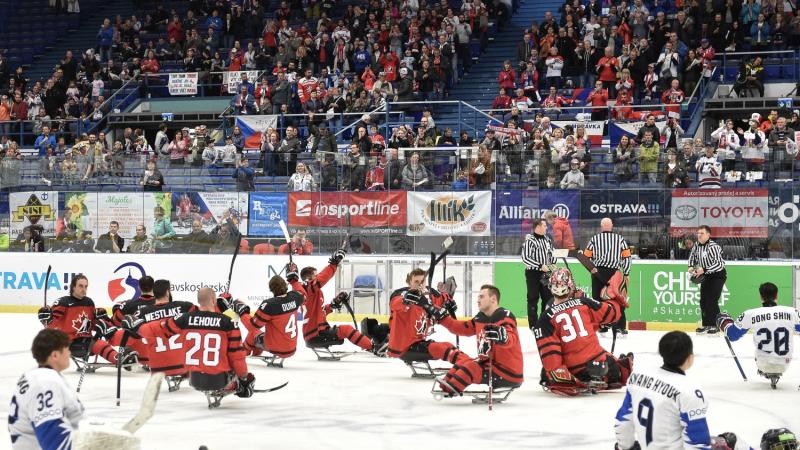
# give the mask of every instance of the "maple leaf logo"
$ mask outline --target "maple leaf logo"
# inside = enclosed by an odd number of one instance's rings
[[[427,334],[428,322],[424,315],[420,315],[418,319],[416,320],[415,325],[415,329],[417,333],[417,335],[422,336],[426,336]]]
[[[90,322],[86,313],[82,311],[77,318],[72,321],[72,325],[74,329],[75,329],[77,333],[89,333],[89,328]]]

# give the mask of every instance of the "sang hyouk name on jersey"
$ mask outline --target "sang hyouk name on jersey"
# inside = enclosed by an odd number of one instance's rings
[[[648,389],[675,401],[681,393],[680,391],[669,383],[649,375],[634,373],[632,373],[627,381],[628,385],[633,385]]]

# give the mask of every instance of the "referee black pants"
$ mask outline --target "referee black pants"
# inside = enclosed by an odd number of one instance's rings
[[[540,312],[543,312],[547,305],[552,301],[553,297],[548,286],[542,282],[543,275],[548,274],[539,270],[530,269],[526,269],[525,274],[527,289],[527,305],[529,328],[534,329],[537,322]],[[542,301],[541,307],[539,307],[539,300],[540,296]]]
[[[705,274],[705,278],[700,287],[700,306],[701,310],[702,326],[712,326],[716,327],[716,316],[720,313],[719,300],[725,283],[727,278],[726,269],[719,272]]]
[[[607,285],[600,280],[601,279],[608,280],[616,273],[617,269],[597,266],[598,271],[597,276],[592,275],[592,298],[598,301],[603,301],[602,296],[602,289]],[[622,309],[621,314],[621,319],[612,325],[612,328],[619,329],[626,329],[626,322],[625,309]]]

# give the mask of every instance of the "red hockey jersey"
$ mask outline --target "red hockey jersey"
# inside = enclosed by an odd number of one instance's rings
[[[387,354],[393,357],[399,357],[407,351],[409,347],[418,342],[424,341],[433,331],[434,322],[426,313],[422,307],[412,304],[404,304],[403,295],[409,288],[405,287],[394,291],[390,298],[390,315],[389,322],[390,330]],[[433,290],[428,296],[432,304],[438,307],[442,307],[446,294],[441,294]]]
[[[52,320],[46,327],[52,329],[57,329],[66,333],[73,340],[80,338],[91,338],[96,320],[95,311],[95,305],[92,299],[88,297],[78,299],[70,295],[63,297],[56,301],[52,308]]]
[[[305,301],[306,293],[301,284],[295,281],[292,285],[293,291],[288,292],[286,296],[271,298],[262,302],[254,314],[241,316],[242,322],[248,330],[248,344],[252,345],[254,339],[262,327],[264,328],[264,348],[274,355],[283,358],[287,358],[295,354],[297,341],[297,310]]]
[[[145,294],[136,299],[133,299],[120,303],[115,304],[112,308],[113,312],[111,320],[114,325],[119,327],[123,318],[127,315],[135,314],[135,313],[144,308],[150,307],[154,305],[154,296]]]
[[[305,300],[306,314],[306,321],[303,327],[303,331],[304,339],[307,341],[315,337],[322,331],[329,329],[330,325],[327,322],[326,317],[330,312],[330,305],[324,305],[324,298],[322,288],[332,279],[335,274],[337,269],[337,265],[329,265],[317,274],[316,280],[304,286],[306,294]]]
[[[182,314],[197,311],[196,306],[191,303],[183,301],[174,301],[158,305],[154,304],[138,311],[138,316],[144,319],[146,323],[140,328],[139,332],[145,345],[147,359],[151,372],[163,372],[167,375],[177,375],[186,372],[185,366],[186,354],[181,334],[175,334],[164,340],[160,333],[161,323],[167,319],[176,317]]]

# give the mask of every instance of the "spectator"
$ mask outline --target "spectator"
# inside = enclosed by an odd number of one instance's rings
[[[602,55],[592,46],[592,42],[589,40],[584,40],[581,46],[578,46],[575,51],[576,55],[575,65],[581,75],[581,81],[580,86],[583,88],[588,88],[595,85],[595,80],[597,77],[596,71],[598,66],[598,63]]]
[[[384,185],[386,190],[399,189],[401,188],[402,177],[403,171],[403,167],[399,159],[398,150],[397,148],[390,148],[389,155],[386,165],[384,168]]]
[[[666,123],[659,133],[664,137],[664,148],[669,149],[676,149],[677,153],[678,144],[682,135],[684,134],[684,130],[680,127],[679,120],[679,114],[673,114],[668,119]]]
[[[648,114],[646,118],[645,123],[639,130],[637,133],[636,142],[640,143],[643,141],[645,133],[649,131],[652,135],[654,142],[660,142],[660,132],[657,127],[655,123],[655,116],[652,114]]]
[[[651,101],[653,97],[656,97],[660,78],[658,74],[655,70],[655,63],[650,63],[647,67],[647,72],[644,76],[643,81],[643,87],[644,101],[649,102]]]
[[[97,35],[97,51],[101,61],[112,59],[111,54],[111,50],[114,32],[111,25],[111,21],[106,17]]]
[[[57,159],[53,152],[53,148],[48,145],[46,154],[44,157],[40,157],[38,162],[40,181],[48,186],[52,185],[52,180],[55,174],[55,168],[57,163]]]
[[[145,192],[152,191],[163,191],[164,178],[160,171],[157,169],[155,161],[147,161],[146,169],[140,184]]]
[[[545,219],[550,226],[552,234],[553,244],[555,248],[572,250],[576,249],[573,237],[573,233],[569,222],[566,218],[556,215],[556,213],[552,211],[545,212]],[[555,178],[555,174],[549,174],[554,178]]]
[[[545,60],[546,72],[546,81],[548,87],[554,86],[558,89],[560,86],[562,71],[564,67],[564,58],[558,54],[558,47],[551,47],[548,55]]]
[[[271,97],[272,105],[272,114],[280,114],[282,106],[290,104],[291,92],[291,86],[286,77],[285,72],[278,72],[277,79],[272,86],[272,93]]]
[[[238,94],[231,100],[230,105],[234,114],[239,115],[256,114],[256,105],[254,96],[249,93],[246,86],[242,86],[240,89]]]
[[[236,181],[237,190],[242,192],[255,190],[254,177],[256,172],[249,165],[249,161],[246,157],[236,162],[236,168],[233,173],[232,176]]]
[[[753,51],[763,51],[768,48],[771,40],[771,29],[769,23],[767,22],[765,14],[759,13],[757,16],[757,20],[752,23],[750,27],[751,45]]]
[[[501,88],[506,90],[507,93],[510,90],[514,90],[516,83],[516,71],[512,68],[511,63],[509,60],[504,61],[503,68],[500,72],[498,76],[498,82]]]
[[[741,133],[744,139],[741,145],[742,157],[745,161],[747,172],[761,171],[764,160],[765,149],[767,144],[764,132],[758,129],[758,121],[755,119],[749,119],[749,129]]]
[[[164,208],[160,206],[156,206],[153,211],[154,219],[153,229],[151,233],[153,241],[153,247],[158,251],[172,247],[172,240],[175,238],[176,234],[172,226],[170,218],[165,216],[165,212]]]
[[[287,185],[289,192],[295,192],[302,191],[307,192],[311,192],[315,190],[315,185],[313,177],[308,171],[304,163],[298,162],[296,167],[296,171],[290,178]]]
[[[50,133],[50,128],[45,125],[42,129],[42,134],[36,138],[34,146],[38,151],[38,155],[41,157],[46,155],[46,149],[49,147],[56,148],[56,140],[55,136]]]
[[[146,228],[143,223],[136,226],[136,234],[130,242],[126,251],[129,253],[136,253],[140,254],[147,253],[153,253],[154,249],[151,241],[146,234]]]
[[[185,137],[181,130],[175,132],[173,141],[169,143],[167,148],[169,153],[170,161],[170,166],[183,166],[185,163],[185,157],[188,153],[188,133]]]
[[[493,185],[495,181],[495,166],[492,160],[492,152],[484,145],[480,145],[478,151],[478,157],[471,161],[469,169],[469,187],[473,187],[479,189],[490,189]]]
[[[63,179],[66,184],[72,184],[76,182],[78,178],[77,166],[76,162],[73,157],[73,153],[71,149],[65,153],[65,158],[61,164],[61,171]]]
[[[365,184],[366,172],[366,155],[362,154],[359,145],[355,143],[351,143],[350,148],[350,152],[347,156],[342,168],[342,190],[348,190],[358,192],[363,189]]]
[[[278,170],[278,175],[287,176],[295,171],[295,167],[296,155],[302,151],[300,139],[297,136],[297,130],[293,125],[286,128],[285,138],[281,141],[277,151],[280,155],[280,160]]]
[[[659,144],[654,139],[651,131],[645,131],[643,140],[640,145],[638,158],[639,162],[639,169],[640,181],[644,182],[646,178],[650,183],[657,183],[657,169],[660,152]]]
[[[278,162],[278,154],[277,152],[281,144],[279,138],[277,131],[273,130],[269,130],[262,133],[262,141],[260,149],[261,154],[260,161],[260,166],[266,175],[271,176],[275,176]]]
[[[225,167],[232,168],[236,166],[237,161],[239,160],[239,156],[236,148],[233,143],[233,136],[227,136],[225,141],[225,145],[220,149],[221,164]],[[213,143],[209,142],[209,145],[213,145]]]
[[[714,146],[709,143],[705,147],[705,152],[704,156],[700,157],[696,163],[695,169],[697,170],[698,174],[699,188],[721,188],[722,166],[714,153]]]
[[[411,156],[408,164],[404,168],[402,174],[402,184],[404,189],[409,190],[415,190],[429,188],[432,184],[427,170],[420,162],[420,153],[414,152]]]
[[[191,226],[191,233],[181,237],[181,247],[183,252],[191,254],[208,254],[212,241],[212,240],[208,233],[203,230],[201,220],[193,220]]]
[[[770,152],[774,157],[775,170],[786,171],[791,171],[794,163],[794,155],[790,150],[791,145],[787,146],[790,140],[794,145],[795,130],[787,127],[787,121],[785,117],[779,117],[776,121],[775,127],[769,132],[769,142]]]
[[[740,138],[734,129],[734,124],[732,119],[721,121],[719,128],[711,133],[711,138],[717,140],[718,155],[722,156],[723,171],[728,172],[734,170],[738,150],[740,146]]]
[[[295,255],[312,255],[314,246],[312,242],[306,238],[306,232],[303,230],[297,230],[289,243],[282,244],[278,249],[278,253],[284,255],[292,254]]]
[[[573,158],[569,164],[570,170],[565,174],[560,183],[560,187],[563,189],[580,189],[584,187],[584,174],[580,170],[580,162],[577,158]]]
[[[676,79],[672,79],[670,83],[670,88],[666,90],[662,93],[661,101],[666,105],[665,109],[668,116],[680,118],[681,103],[684,101],[685,97],[684,91],[680,87],[680,82]]]
[[[608,119],[608,108],[607,110],[609,95],[607,88],[604,88],[605,83],[601,78],[595,82],[595,89],[588,95],[586,102],[594,106],[591,112],[591,117],[593,121],[604,121]]]
[[[621,183],[630,181],[634,177],[633,168],[633,164],[636,158],[634,148],[630,138],[627,136],[622,136],[618,145],[612,152],[612,160],[614,164],[614,173],[617,181]]]
[[[621,63],[614,55],[614,47],[606,47],[604,50],[604,54],[597,62],[595,67],[600,81],[602,81],[602,86],[608,93],[607,95],[615,96],[615,83],[617,79],[617,74],[621,68]]]
[[[687,169],[695,167],[698,159],[698,155],[695,151],[691,140],[685,140],[682,146],[682,152],[678,156],[678,160],[682,161]]]
[[[368,191],[383,191],[385,187],[385,171],[387,163],[387,159],[385,155],[381,155],[380,157],[370,157],[370,168],[367,172],[365,179],[365,189]]]
[[[120,253],[124,247],[124,239],[119,234],[119,223],[116,221],[111,221],[109,227],[109,231],[98,238],[96,243],[95,250],[100,253]]]
[[[45,250],[43,237],[41,236],[42,228],[38,225],[29,225],[25,227],[24,226],[22,234],[18,238],[20,251],[29,252],[44,252]]]
[[[689,181],[688,172],[684,163],[677,158],[677,150],[670,148],[667,152],[668,159],[664,166],[664,175],[663,179],[665,188],[689,188]]]
[[[320,176],[320,189],[323,191],[339,191],[336,158],[334,153],[325,153],[321,161]]]
[[[764,97],[764,87],[763,82],[764,72],[763,61],[760,56],[756,56],[751,63],[746,63],[737,76],[733,89],[738,97],[742,97],[742,90],[747,89],[756,88],[758,91],[760,96]]]

